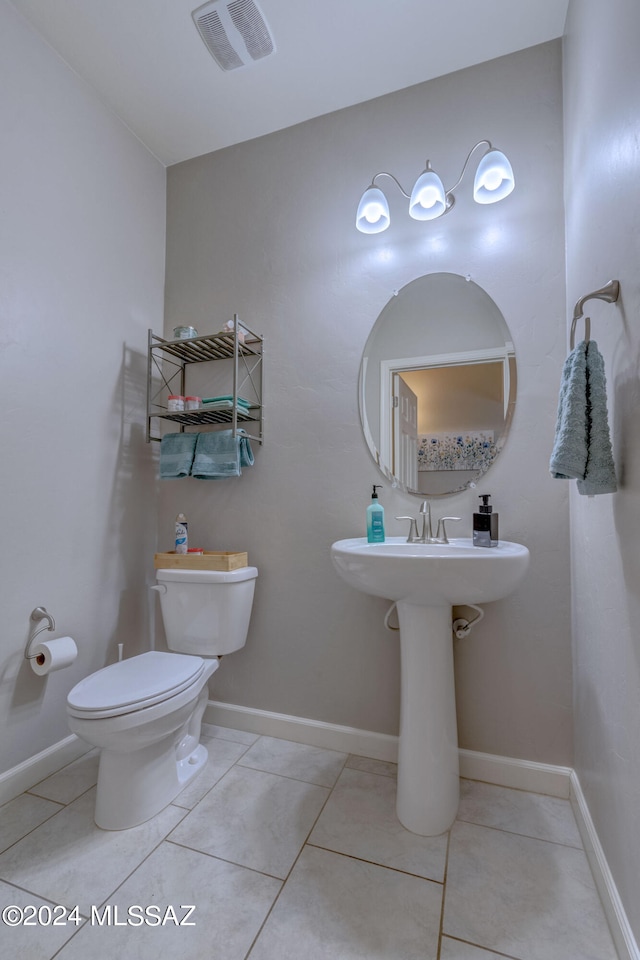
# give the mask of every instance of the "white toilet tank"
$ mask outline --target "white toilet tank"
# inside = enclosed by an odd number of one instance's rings
[[[255,583],[258,572],[257,567],[244,567],[233,571],[206,571],[182,569],[157,569],[156,576],[159,587],[161,608],[168,647],[171,651],[208,657],[222,656],[239,649],[245,645],[251,613]]]

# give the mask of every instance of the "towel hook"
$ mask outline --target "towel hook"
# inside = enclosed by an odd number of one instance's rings
[[[570,334],[570,350],[573,350],[575,345],[575,333],[577,321],[583,317],[584,304],[591,299],[598,299],[612,304],[618,300],[620,289],[620,285],[618,280],[611,280],[601,288],[584,296],[577,301],[574,308],[573,317]],[[590,338],[590,318],[585,316],[585,341],[588,342]]]

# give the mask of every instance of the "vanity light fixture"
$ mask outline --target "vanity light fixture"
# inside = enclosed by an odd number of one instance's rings
[[[394,175],[383,171],[376,174],[362,196],[357,210],[356,227],[360,232],[370,234],[383,232],[390,224],[389,206],[386,196],[376,184],[377,178],[386,177],[392,179],[404,197],[409,200],[409,215],[415,220],[428,220],[435,219],[449,212],[455,204],[454,191],[461,183],[471,157],[475,150],[483,145],[486,149],[477,167],[474,182],[473,195],[476,202],[482,204],[498,202],[510,194],[514,188],[514,174],[510,163],[505,154],[493,147],[490,141],[482,140],[475,144],[468,154],[457,182],[448,191],[428,160],[425,169],[416,181],[411,194],[407,194]]]

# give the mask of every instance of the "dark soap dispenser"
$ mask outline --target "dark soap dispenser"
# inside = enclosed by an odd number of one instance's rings
[[[479,508],[479,512],[473,514],[473,545],[481,547],[493,547],[497,546],[499,541],[498,534],[498,513],[493,513],[493,509],[489,502],[491,496],[486,494],[479,497],[483,502]]]

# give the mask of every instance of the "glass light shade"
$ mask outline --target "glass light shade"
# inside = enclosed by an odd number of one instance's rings
[[[486,204],[496,202],[506,197],[513,191],[515,183],[513,171],[510,162],[500,150],[492,149],[481,159],[476,172],[474,183],[474,200],[479,203]]]
[[[410,200],[409,209],[410,216],[417,220],[427,220],[434,219],[446,212],[446,202],[444,186],[438,175],[428,167],[425,172],[420,176],[414,185]]]
[[[363,194],[358,207],[356,221],[356,226],[359,231],[368,234],[372,234],[382,232],[389,226],[390,218],[388,203],[385,195],[380,189],[371,185]]]

